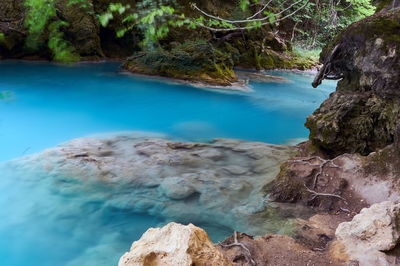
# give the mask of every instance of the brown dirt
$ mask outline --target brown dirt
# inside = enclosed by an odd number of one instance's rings
[[[238,234],[238,241],[246,246],[250,250],[251,256],[255,263],[252,264],[246,256],[243,248],[237,246],[229,248],[224,248],[219,246],[222,252],[237,266],[244,266],[255,265],[262,266],[266,265],[283,266],[293,266],[332,265],[337,266],[345,264],[331,257],[328,251],[316,251],[302,245],[292,238],[287,236],[279,235],[267,235],[263,237],[253,238],[245,234]],[[226,245],[233,242],[233,237],[226,239],[222,244]]]

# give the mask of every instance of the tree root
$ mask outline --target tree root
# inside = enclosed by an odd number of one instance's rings
[[[247,262],[251,264],[252,266],[256,266],[257,265],[255,261],[252,258],[251,252],[250,251],[246,246],[245,244],[239,242],[237,236],[237,231],[234,231],[234,243],[226,245],[222,244],[220,244],[221,247],[226,248],[230,248],[236,246],[241,247],[245,252],[245,254],[243,254]]]
[[[340,169],[340,166],[336,165],[333,161],[334,160],[327,160],[321,158],[321,157],[315,156],[317,157],[306,158],[308,159],[294,160],[289,160],[288,162],[296,163],[300,163],[308,165],[314,167],[318,167],[318,169],[319,169],[317,173],[314,177],[312,185],[312,189],[315,189],[318,183],[319,178],[322,174],[324,169],[324,167],[336,168]],[[322,162],[323,163],[318,164],[314,164],[310,163],[311,160],[315,160],[316,159]]]
[[[346,202],[346,200],[342,197],[338,195],[334,194],[326,193],[319,193],[310,189],[305,185],[304,185],[307,191],[313,195],[313,197],[309,200],[314,200],[317,196],[321,196],[334,197],[342,200]]]

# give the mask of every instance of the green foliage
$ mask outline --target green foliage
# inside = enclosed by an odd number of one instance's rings
[[[53,22],[49,24],[48,28],[49,32],[49,37],[48,46],[53,53],[53,60],[61,62],[75,62],[79,60],[79,56],[75,53],[74,49],[68,41],[64,40],[64,33],[60,30],[62,26],[63,28],[69,24],[63,21],[59,20]]]
[[[26,44],[29,49],[35,50],[43,44],[44,39],[43,35],[47,24],[50,19],[56,15],[56,11],[55,4],[53,0],[25,0],[25,5],[27,8],[27,13],[25,21],[25,25],[27,28],[29,33]]]
[[[249,8],[250,2],[249,0],[240,0],[240,1],[239,5],[242,11],[245,11]]]
[[[105,27],[112,21],[117,22],[113,25],[119,25],[116,30],[116,37],[122,37],[133,29],[141,30],[143,36],[141,45],[148,50],[159,48],[158,41],[166,37],[170,31],[170,27],[183,27],[194,30],[200,27],[228,30],[243,27],[250,29],[258,29],[266,23],[277,24],[284,16],[308,3],[306,7],[289,18],[287,25],[293,29],[285,29],[286,33],[292,31],[292,37],[296,42],[305,46],[317,47],[328,41],[330,37],[351,23],[373,13],[374,9],[369,0],[303,0],[299,2],[280,0],[271,1],[269,8],[263,9],[265,1],[255,0],[238,0],[236,7],[232,8],[231,20],[242,20],[241,23],[216,18],[200,12],[195,16],[182,13],[183,8],[174,0],[148,0],[134,1],[130,4],[125,4],[117,1],[108,5],[107,10],[98,16],[100,24]],[[52,52],[55,60],[62,61],[73,61],[78,59],[71,44],[65,40],[63,31],[68,25],[57,16],[56,0],[24,0],[27,8],[27,14],[25,22],[28,30],[27,47],[34,50],[47,45]],[[88,0],[68,0],[70,5],[77,5],[82,8],[88,8],[93,4]],[[255,20],[245,21],[249,18],[266,17],[266,20]],[[279,11],[290,10],[285,12]]]
[[[159,40],[167,36],[171,27],[184,27],[194,30],[199,27],[228,30],[243,27],[250,29],[258,29],[266,23],[275,24],[294,10],[300,9],[300,12],[295,12],[289,16],[288,23],[293,29],[293,39],[305,46],[319,47],[342,29],[352,23],[366,16],[373,14],[374,10],[370,0],[341,0],[337,1],[327,0],[303,0],[298,2],[283,0],[271,1],[269,8],[263,9],[265,1],[255,0],[239,0],[237,7],[232,9],[233,13],[232,20],[241,20],[242,24],[217,18],[198,12],[198,16],[190,16],[181,12],[182,8],[173,0],[144,0],[137,2],[134,6],[117,3],[110,4],[108,10],[99,16],[100,23],[104,26],[108,25],[112,19],[120,21],[122,25],[116,32],[117,37],[121,37],[134,28],[140,29],[143,33],[143,47],[147,49],[155,49]],[[253,18],[266,17],[266,20],[250,20],[246,23],[248,17]],[[191,4],[193,9],[197,9],[195,5]]]
[[[133,7],[130,5],[124,5],[120,3],[111,3],[108,8],[103,14],[99,15],[99,20],[102,26],[107,26],[112,19],[120,19],[122,24],[122,25],[116,32],[117,37],[122,37],[129,31],[136,27],[142,30],[144,37],[142,42],[142,46],[151,49],[155,48],[158,40],[164,37],[168,34],[170,26],[181,26],[186,23],[184,17],[178,17],[174,7],[176,4],[174,0],[161,0],[153,1],[145,0],[138,3]],[[177,18],[174,19],[175,14]]]
[[[331,40],[339,32],[354,22],[371,15],[376,11],[372,4],[372,0],[341,0],[336,2],[329,0],[312,0],[308,6],[290,18],[296,26],[293,31],[293,36],[295,41],[303,46],[310,47],[320,47]]]
[[[0,44],[4,43],[5,41],[5,34],[1,32],[0,33]]]
[[[46,44],[52,52],[54,60],[62,62],[70,62],[79,60],[79,56],[75,54],[72,46],[68,41],[64,40],[64,35],[61,28],[68,26],[68,24],[57,17],[57,12],[55,0],[25,0],[24,4],[27,8],[27,12],[25,22],[28,32],[28,36],[26,42],[26,46],[33,51],[38,49]],[[82,0],[71,0],[74,1],[84,1]]]
[[[309,59],[315,62],[318,62],[322,49],[320,48],[315,48],[309,49],[311,48],[305,48],[297,45],[293,47],[293,52],[296,56],[304,58]]]

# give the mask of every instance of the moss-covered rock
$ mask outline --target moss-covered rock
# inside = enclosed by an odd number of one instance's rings
[[[77,53],[82,57],[90,59],[91,58],[96,59],[104,56],[100,42],[100,26],[97,18],[94,13],[92,1],[90,1],[88,5],[82,6],[82,4],[70,4],[68,0],[58,0],[57,3],[58,14],[57,15],[59,19],[65,21],[69,24],[66,30],[66,39],[71,42]]]
[[[170,50],[159,49],[147,52],[142,52],[130,58],[124,63],[123,68],[131,72],[136,73],[150,75],[158,75],[166,77],[173,78],[195,82],[202,82],[213,85],[226,86],[231,85],[231,83],[237,81],[237,77],[233,71],[233,63],[229,55],[224,53],[205,42],[186,42],[186,43],[178,45]]]
[[[337,91],[330,96],[307,120],[306,126],[310,129],[310,138],[312,142],[332,155],[357,152],[365,155],[394,142],[395,134],[399,119],[400,109],[400,31],[400,9],[395,9],[385,13],[381,12],[352,25],[339,35],[322,53],[322,60],[330,66],[328,75],[344,77],[338,84]],[[336,46],[336,50],[329,62],[326,61],[331,54]]]
[[[13,51],[14,54],[18,54],[22,51],[24,36],[25,35],[23,21],[24,17],[23,12],[23,0],[0,0],[0,32],[3,33],[3,37],[0,43],[0,58]]]
[[[68,0],[56,0],[56,6],[57,10],[56,17],[51,18],[48,23],[58,20],[68,23],[68,26],[62,27],[65,39],[72,44],[74,51],[84,59],[96,59],[104,56],[100,45],[99,28],[99,24],[93,10],[93,6],[91,1],[83,7],[81,3],[71,5]],[[0,0],[0,31],[5,35],[4,39],[0,44],[0,56],[8,58],[24,58],[33,56],[44,58],[52,58],[51,50],[45,44],[48,42],[49,34],[47,28],[43,33],[40,40],[41,44],[34,50],[29,48],[25,45],[28,35],[28,31],[25,26],[26,15],[27,11],[23,0]]]

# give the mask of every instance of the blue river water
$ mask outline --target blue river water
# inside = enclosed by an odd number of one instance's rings
[[[287,82],[258,83],[250,81],[251,92],[231,92],[201,89],[156,79],[137,77],[120,73],[117,63],[85,63],[68,66],[45,63],[14,61],[0,61],[0,162],[38,152],[74,138],[110,132],[127,131],[137,131],[144,135],[155,133],[176,139],[192,141],[205,141],[215,138],[232,138],[281,144],[308,137],[308,131],[304,126],[305,119],[335,88],[335,82],[329,82],[316,89],[311,88],[312,76],[287,72],[270,72],[286,78]],[[54,193],[54,185],[47,176],[27,171],[17,174],[0,163],[0,266],[95,265],[116,265],[119,257],[129,249],[131,243],[150,227],[159,226],[166,222],[158,218],[142,214],[122,212],[111,209],[98,210],[96,201],[87,200],[86,195],[75,195],[71,197]],[[202,225],[216,242],[229,233],[220,228],[215,228],[211,225]]]

